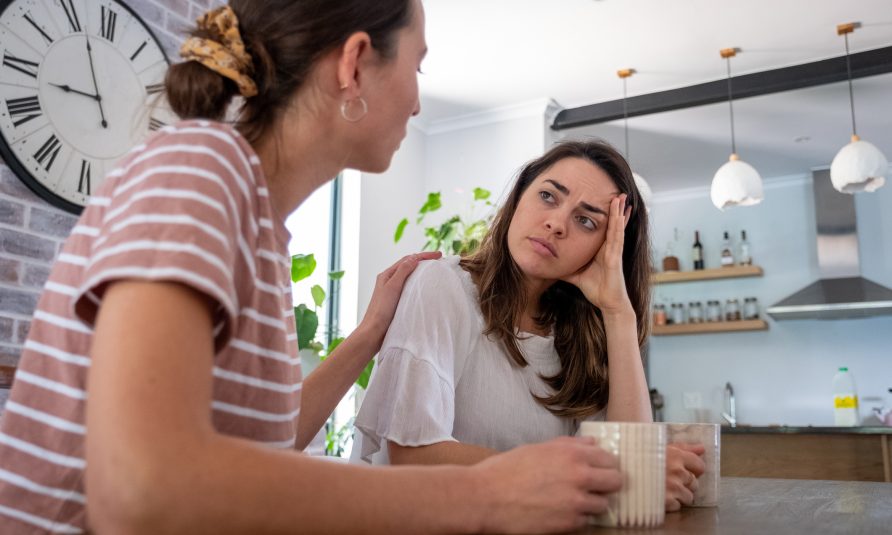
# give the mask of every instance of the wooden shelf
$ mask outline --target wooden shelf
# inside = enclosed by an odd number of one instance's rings
[[[764,320],[759,319],[755,320],[745,320],[720,322],[690,323],[674,325],[654,325],[652,334],[657,336],[666,335],[676,335],[699,334],[768,330],[768,323]]]
[[[650,277],[653,284],[662,284],[694,281],[749,277],[757,277],[763,275],[763,270],[760,266],[751,265],[747,266],[735,266],[701,270],[693,271],[675,271],[655,273]]]

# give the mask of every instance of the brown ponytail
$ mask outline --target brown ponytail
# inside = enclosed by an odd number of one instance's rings
[[[235,83],[230,80],[219,75],[197,62],[188,61],[172,65],[167,72],[165,80],[166,96],[173,111],[183,119],[198,118],[204,118],[216,120],[222,120],[234,95],[238,94],[238,89]]]

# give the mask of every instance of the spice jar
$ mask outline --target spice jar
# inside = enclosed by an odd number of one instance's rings
[[[759,309],[758,302],[756,297],[749,297],[744,300],[743,314],[743,318],[747,320],[754,320],[759,318]]]
[[[738,300],[736,299],[727,299],[725,307],[725,317],[726,321],[737,321],[741,319],[741,312]]]
[[[690,302],[688,309],[688,322],[694,324],[698,324],[704,322],[703,315],[703,311],[702,307],[701,302],[697,301],[698,302]]]
[[[654,325],[667,325],[667,316],[664,304],[656,304],[654,308],[653,319]]]
[[[710,300],[707,302],[706,319],[707,322],[718,322],[722,320],[722,312],[720,303],[716,300]]]
[[[684,304],[678,303],[673,305],[672,314],[672,318],[673,324],[682,324],[686,323],[685,313],[685,309]]]

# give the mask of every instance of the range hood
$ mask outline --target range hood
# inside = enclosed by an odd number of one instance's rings
[[[837,192],[832,186],[828,170],[813,171],[813,186],[817,227],[817,252],[821,279],[767,308],[766,313],[776,320],[797,319],[842,319],[892,315],[892,290],[867,279],[861,276],[854,196]]]

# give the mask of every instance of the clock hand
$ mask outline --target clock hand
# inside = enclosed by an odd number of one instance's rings
[[[90,98],[94,100],[101,101],[101,97],[98,95],[89,93],[72,88],[66,84],[60,84],[50,83],[48,84],[59,88],[66,92],[76,93]]]
[[[92,57],[92,50],[89,41],[89,37],[87,33],[84,33],[91,72],[94,88],[96,92],[96,99],[99,107],[101,118],[101,124],[103,128],[107,128],[108,124],[105,118],[100,95],[99,94]]]

